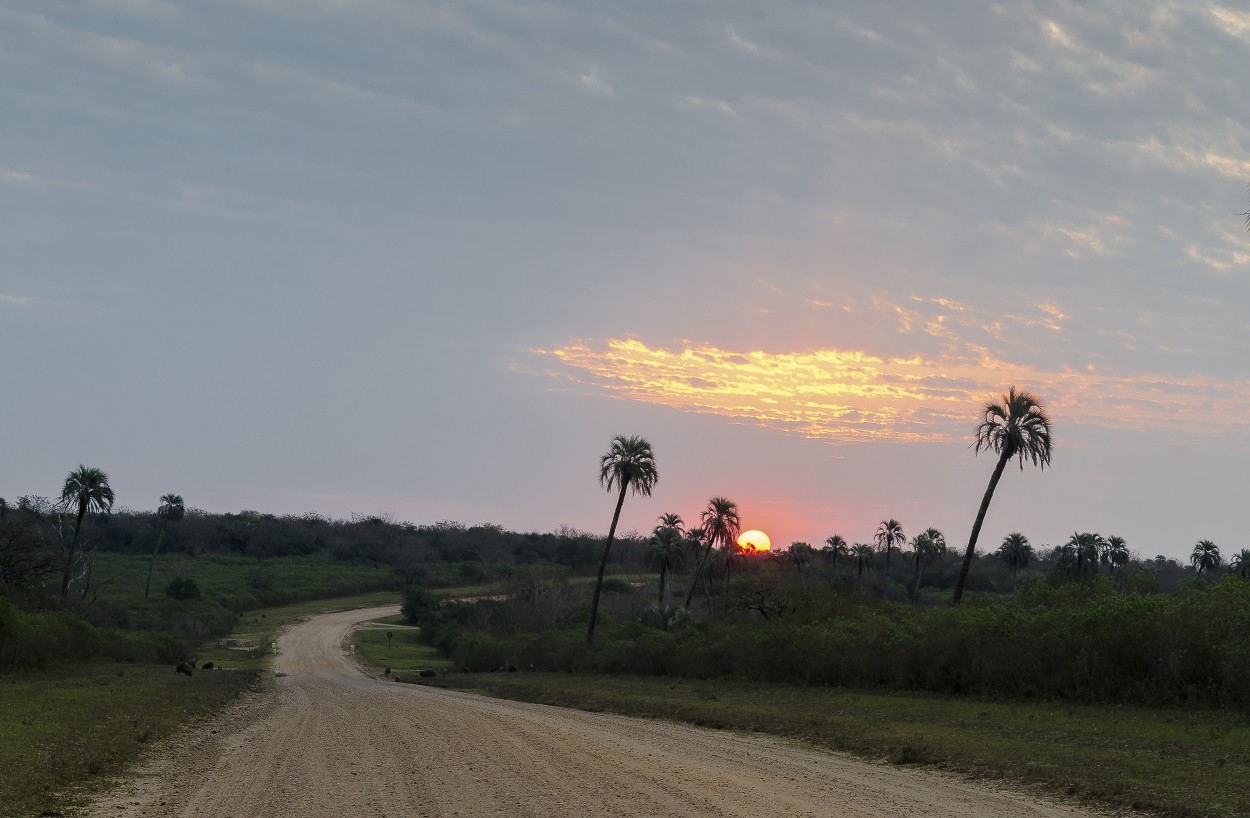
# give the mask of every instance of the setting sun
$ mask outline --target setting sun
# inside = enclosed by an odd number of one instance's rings
[[[771,543],[770,539],[764,532],[757,530],[748,530],[740,535],[737,541],[737,545],[744,551],[751,552],[762,552],[771,550]]]

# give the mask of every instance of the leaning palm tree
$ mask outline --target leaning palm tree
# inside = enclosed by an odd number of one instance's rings
[[[655,458],[649,442],[640,436],[627,437],[618,435],[612,440],[609,451],[600,458],[600,483],[607,490],[619,489],[619,494],[602,557],[593,594],[587,630],[587,643],[592,645],[604,577],[620,514],[627,491],[632,490],[637,495],[649,496],[658,479]]]
[[[858,543],[851,547],[850,556],[854,559],[857,569],[861,586],[863,581],[863,575],[865,570],[871,570],[873,566],[874,551],[871,545],[862,543]]]
[[[879,548],[885,552],[885,569],[888,573],[889,568],[891,551],[902,546],[907,541],[901,525],[896,519],[889,519],[881,523],[875,535],[875,540]]]
[[[826,539],[825,543],[826,547],[821,551],[829,555],[831,564],[836,566],[837,557],[840,555],[847,555],[849,551],[848,545],[844,538],[837,534],[835,534]]]
[[[60,500],[65,507],[78,509],[73,538],[66,555],[61,587],[61,598],[62,604],[66,602],[71,573],[78,560],[79,540],[82,524],[88,511],[108,512],[112,508],[114,501],[114,493],[110,486],[107,475],[100,469],[79,464],[78,468],[68,474],[64,484]]]
[[[1201,540],[1193,548],[1190,561],[1200,576],[1205,572],[1217,570],[1223,562],[1218,547],[1215,543],[1209,540]]]
[[[685,606],[690,607],[700,574],[712,551],[719,545],[727,553],[731,546],[736,547],[736,541],[740,533],[741,526],[737,504],[725,497],[714,497],[709,500],[707,508],[701,513],[701,527],[704,533],[705,549],[692,579]]]
[[[1014,457],[1018,458],[1022,470],[1026,460],[1043,469],[1050,464],[1052,449],[1050,418],[1045,412],[1039,398],[1027,391],[1017,391],[1013,385],[1000,403],[988,402],[983,409],[982,419],[976,430],[975,450],[978,454],[983,450],[993,450],[999,457],[975,519],[953,596],[953,603],[958,604],[961,599],[974,554],[978,537],[996,487],[1008,462]]]
[[[644,554],[644,563],[649,567],[659,572],[659,592],[658,605],[663,610],[666,594],[666,581],[668,573],[673,570],[679,570],[685,565],[686,553],[685,541],[681,531],[676,526],[660,526],[655,530],[648,548]]]
[[[1229,569],[1238,574],[1244,579],[1250,578],[1250,549],[1242,549],[1232,557],[1229,562]]]
[[[185,511],[183,498],[179,495],[170,493],[162,496],[157,515],[160,521],[160,526],[151,561],[145,589],[145,599],[149,597],[156,559],[168,523],[172,522],[177,523],[183,519]]]
[[[1034,557],[1034,549],[1026,536],[1019,532],[1012,532],[1005,537],[998,550],[999,554],[1011,569],[1013,576],[1013,591],[1018,583],[1018,571],[1022,568],[1027,567]]]
[[[937,529],[930,527],[915,538],[913,542],[913,557],[915,565],[914,583],[912,593],[913,600],[918,599],[918,595],[923,566],[931,564],[947,551],[947,545],[944,535]]]

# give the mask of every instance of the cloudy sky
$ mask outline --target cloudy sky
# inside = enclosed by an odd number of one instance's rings
[[[831,3],[753,2],[627,3],[376,0],[3,0],[0,16],[0,337],[5,353],[0,497],[53,493],[78,462],[107,470],[121,505],[151,510],[168,491],[205,510],[389,514],[411,521],[495,522],[518,530],[607,529],[613,501],[596,483],[597,460],[617,433],[650,439],[661,471],[654,496],[627,501],[622,526],[648,531],[662,511],[693,519],[711,495],[726,495],[777,542],[868,541],[881,519],[897,517],[909,535],[933,525],[964,543],[994,462],[969,448],[979,407],[1014,384],[1039,393],[1054,417],[1054,469],[1007,472],[981,538],[990,548],[1015,529],[1046,545],[1079,530],[1121,535],[1142,554],[1185,555],[1200,537],[1236,551],[1250,474],[1250,238],[1242,225],[1250,170],[1250,13],[1209,2]]]

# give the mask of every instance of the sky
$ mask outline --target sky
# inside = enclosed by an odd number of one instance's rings
[[[0,27],[0,340],[5,352],[0,496],[53,495],[79,462],[107,471],[120,507],[153,510],[168,491],[207,511],[386,515],[420,524],[449,520],[540,532],[569,527],[606,534],[615,499],[598,484],[598,461],[616,434],[648,438],[661,476],[651,496],[627,499],[620,526],[646,533],[666,511],[694,520],[712,495],[737,501],[745,527],[764,529],[775,543],[869,542],[881,520],[898,519],[909,537],[932,525],[963,546],[994,464],[970,445],[981,407],[1013,386],[1036,392],[1053,418],[1053,467],[1007,471],[982,530],[983,549],[1020,530],[1037,546],[1062,543],[1076,530],[1123,536],[1138,554],[1185,557],[1200,538],[1236,552],[1250,473],[1250,242],[1244,223],[1250,177],[1250,12],[1212,2],[740,2],[638,3],[376,0],[2,0]]]

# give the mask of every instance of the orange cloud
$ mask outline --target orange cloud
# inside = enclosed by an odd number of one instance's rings
[[[1060,423],[1088,424],[1111,428],[1162,428],[1185,432],[1219,431],[1245,426],[1250,415],[1250,383],[1222,381],[1204,376],[1181,378],[1148,374],[1129,376],[1107,374],[1090,367],[1045,371],[996,359],[981,349],[964,356],[884,358],[857,351],[826,349],[793,353],[724,350],[711,345],[685,342],[677,350],[653,347],[634,339],[610,339],[595,345],[581,342],[537,353],[558,360],[563,367],[551,375],[567,378],[595,392],[707,414],[838,443],[877,440],[924,442],[966,439],[979,407],[1012,384],[1038,392]]]

